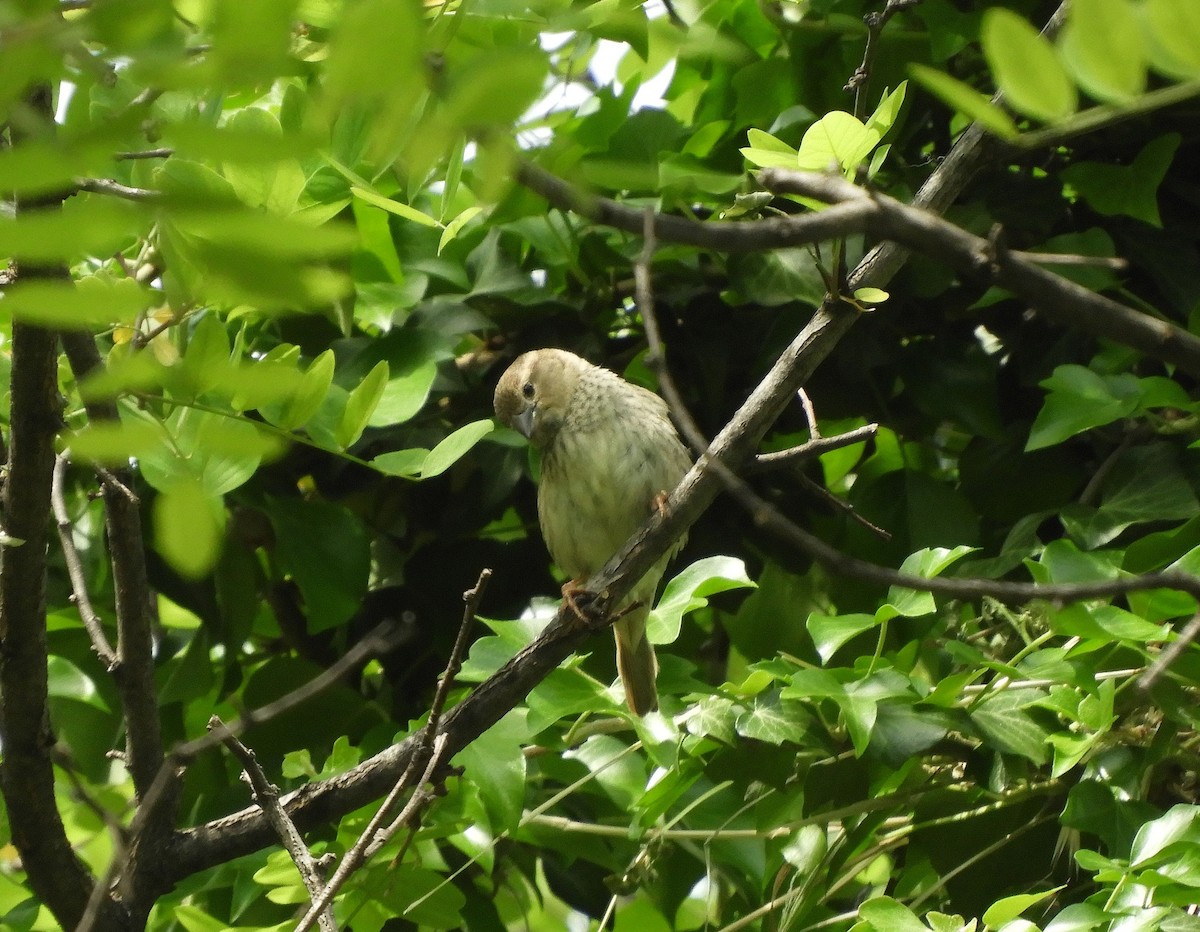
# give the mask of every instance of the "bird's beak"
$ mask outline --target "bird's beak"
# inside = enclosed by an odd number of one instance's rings
[[[536,405],[529,405],[521,410],[513,419],[512,426],[528,439],[530,439],[533,431],[536,409]]]

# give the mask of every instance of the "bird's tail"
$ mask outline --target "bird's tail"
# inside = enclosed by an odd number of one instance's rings
[[[649,612],[648,606],[638,606],[614,624],[617,665],[624,688],[628,707],[637,715],[644,715],[658,708],[656,678],[658,666],[653,646],[646,636],[646,622]]]

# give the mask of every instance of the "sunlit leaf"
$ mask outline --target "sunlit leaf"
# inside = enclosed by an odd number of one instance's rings
[[[439,475],[464,456],[480,440],[495,430],[495,422],[489,418],[473,422],[457,429],[436,445],[424,460],[421,470],[421,478],[429,478]]]
[[[337,443],[344,448],[351,446],[361,435],[381,398],[388,380],[389,370],[386,362],[380,362],[375,365],[364,379],[349,393],[341,419],[336,432]]]
[[[981,39],[984,51],[998,87],[1005,95],[1005,102],[1018,111],[1041,121],[1060,120],[1074,112],[1078,103],[1075,89],[1052,44],[1021,16],[1003,7],[993,7],[984,12]]]
[[[914,79],[946,104],[1001,138],[1010,139],[1018,135],[1017,127],[1007,113],[990,101],[987,97],[968,85],[936,69],[915,63],[909,65],[909,71]]]

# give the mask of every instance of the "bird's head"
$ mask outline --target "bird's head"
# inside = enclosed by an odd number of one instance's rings
[[[585,360],[569,352],[555,349],[542,349],[526,353],[517,358],[503,374],[495,391],[494,406],[497,417],[505,424],[522,433],[536,447],[543,448],[552,442],[562,423],[580,376],[590,366]]]

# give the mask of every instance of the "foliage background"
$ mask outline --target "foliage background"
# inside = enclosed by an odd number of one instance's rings
[[[525,155],[584,189],[699,220],[752,219],[800,210],[792,200],[762,196],[748,168],[764,165],[763,146],[789,159],[821,116],[856,106],[844,86],[863,60],[869,2],[715,0],[661,11],[626,2],[413,4],[399,0],[104,0],[59,4],[0,2],[0,103],[8,126],[0,184],[17,206],[0,216],[0,251],[15,256],[0,305],[8,328],[26,326],[94,336],[105,366],[87,376],[61,359],[63,501],[95,612],[114,638],[114,578],[93,462],[118,468],[134,457],[154,622],[154,699],[166,748],[291,692],[389,617],[402,625],[403,644],[242,737],[283,790],[351,771],[421,723],[455,637],[463,590],[494,569],[456,698],[530,642],[560,582],[536,532],[534,464],[520,439],[490,423],[490,389],[509,358],[532,346],[561,345],[653,386],[632,277],[642,239],[554,207],[511,180]],[[1146,692],[1136,682],[1195,600],[1166,590],[1079,602],[961,600],[875,586],[815,564],[721,499],[694,529],[658,612],[663,715],[632,723],[622,712],[606,637],[563,666],[464,752],[410,844],[385,848],[335,900],[345,928],[614,929],[950,928],[1035,921],[1044,928],[1184,928],[1200,881],[1195,799],[1197,654],[1190,649]],[[1194,374],[1045,318],[1003,291],[958,277],[934,256],[915,255],[807,384],[824,435],[877,422],[875,440],[829,453],[802,470],[891,536],[885,541],[782,470],[752,477],[772,506],[847,554],[915,572],[1072,583],[1195,565],[1200,537]],[[1016,109],[997,129],[1027,134],[989,160],[945,215],[980,236],[999,224],[1011,249],[1127,260],[1055,268],[1145,314],[1195,332],[1200,285],[1197,245],[1196,14],[1185,2],[1080,1],[1055,46],[1030,39],[1053,5],[924,0],[878,30],[858,117],[911,77],[871,183],[909,201],[972,117],[993,114],[962,89],[1005,90]],[[840,245],[741,254],[661,243],[651,269],[670,370],[704,433],[714,436],[824,299],[841,249],[851,267],[871,245],[852,235]],[[44,617],[58,810],[74,853],[99,878],[121,861],[136,792],[129,771],[107,753],[126,742],[119,687],[81,624],[61,548],[50,547]],[[275,847],[179,877],[140,907],[154,929],[289,928],[308,896],[286,852]],[[236,761],[211,750],[189,764],[175,806],[177,828],[202,825],[250,804]],[[54,929],[71,907],[35,897],[13,844],[1,849],[0,916],[13,929]],[[313,852],[342,854],[364,828],[370,806],[308,832]],[[761,449],[784,450],[809,437],[799,403],[777,420]],[[662,101],[637,94],[667,68]],[[53,88],[53,122],[33,91]],[[119,423],[96,415],[115,401]]]

